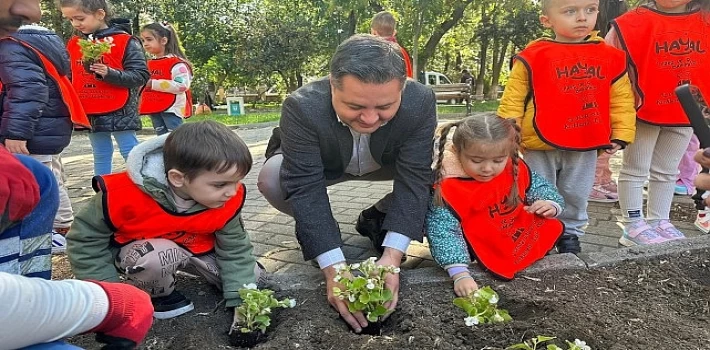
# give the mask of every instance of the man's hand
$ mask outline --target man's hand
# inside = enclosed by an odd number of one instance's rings
[[[622,149],[623,147],[619,144],[615,142],[611,141],[612,148],[608,149],[605,149],[605,152],[612,155],[616,153],[617,151]]]
[[[544,200],[538,200],[534,202],[529,206],[525,206],[524,209],[526,212],[536,214],[545,218],[549,218],[554,217],[557,213],[557,208],[548,201]]]
[[[465,297],[474,292],[479,288],[475,280],[471,277],[469,272],[462,272],[452,276],[454,283],[454,290],[456,295],[460,297]]]
[[[398,296],[400,284],[399,274],[387,274],[385,277],[385,287],[392,292],[393,298],[392,300],[384,305],[388,309],[388,313],[383,318],[383,320],[395,311],[398,301]],[[378,265],[389,265],[397,267],[400,266],[403,253],[395,248],[385,247],[384,253],[377,262]]]
[[[10,221],[19,221],[29,214],[37,204],[40,198],[39,187],[33,174],[18,160],[13,155],[6,151],[4,147],[0,145],[0,216],[4,215],[7,209]]]
[[[29,155],[30,154],[26,146],[27,142],[26,140],[16,140],[6,139],[4,142],[7,150],[12,153],[19,154]]]
[[[345,262],[343,261],[322,269],[326,283],[327,298],[330,305],[338,311],[341,316],[356,333],[360,333],[363,327],[367,327],[368,323],[365,317],[361,312],[351,313],[348,308],[348,304],[346,300],[341,300],[333,294],[333,287],[337,287],[341,289],[345,289],[343,285],[333,280],[336,275],[336,271],[334,266]]]

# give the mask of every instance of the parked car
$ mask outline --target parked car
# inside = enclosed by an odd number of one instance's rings
[[[432,71],[422,72],[419,75],[419,79],[420,83],[427,85],[433,85],[452,84],[451,80],[445,75],[441,73]]]

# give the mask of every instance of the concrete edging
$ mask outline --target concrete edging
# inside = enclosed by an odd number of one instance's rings
[[[524,271],[527,274],[537,274],[552,271],[575,271],[607,267],[631,261],[641,261],[664,256],[675,256],[710,249],[710,234],[678,241],[672,241],[654,245],[623,248],[606,252],[581,253],[577,256],[570,253],[549,255]],[[303,273],[297,273],[273,274],[269,276],[269,283],[270,287],[281,290],[315,290],[324,285],[320,271],[312,269]],[[402,284],[408,286],[447,282],[451,279],[440,267],[428,267],[402,271]],[[474,277],[487,275],[487,273],[478,269],[471,269]]]

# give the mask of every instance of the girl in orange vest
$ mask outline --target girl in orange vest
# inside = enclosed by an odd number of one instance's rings
[[[554,186],[541,176],[531,171],[519,155],[521,138],[520,129],[513,120],[507,120],[492,114],[471,117],[442,127],[438,145],[439,152],[435,168],[435,192],[426,217],[425,227],[432,255],[438,264],[448,272],[453,281],[455,294],[464,297],[478,288],[468,268],[472,258],[495,276],[507,280],[546,255],[562,234],[564,226],[558,219],[552,219],[562,213],[564,201]],[[447,142],[449,132],[455,127],[451,143]]]
[[[111,19],[112,13],[108,0],[59,0],[63,16],[68,19],[78,33],[70,39],[67,45],[71,61],[72,81],[91,124],[91,132],[89,136],[93,151],[95,176],[112,173],[113,144],[112,135],[115,140],[124,159],[138,142],[136,131],[142,129],[138,111],[138,102],[140,90],[149,79],[145,56],[139,40],[131,35],[130,21],[120,19]],[[80,38],[96,42],[105,42],[111,45],[110,52],[103,54],[97,62],[84,62],[83,56],[79,43]]]
[[[619,177],[619,201],[621,209],[623,231],[620,243],[626,246],[640,245],[684,238],[684,234],[669,221],[669,213],[678,174],[679,163],[691,140],[692,130],[674,92],[676,87],[685,84],[694,84],[707,94],[710,89],[710,79],[707,74],[707,68],[710,63],[710,19],[705,8],[710,7],[710,1],[673,0],[657,0],[648,2],[612,21],[612,28],[606,36],[606,42],[625,51],[629,58],[628,67],[635,90],[637,116],[635,141],[624,151],[622,166]],[[643,183],[649,181],[648,190],[647,213],[643,209]]]
[[[183,123],[183,119],[192,116],[192,104],[189,90],[192,79],[191,66],[179,44],[179,40],[174,27],[155,22],[142,27],[141,35],[144,49],[155,58],[148,60],[148,66],[151,76],[142,93],[139,110],[142,115],[149,114],[154,128],[157,135],[168,133]]]

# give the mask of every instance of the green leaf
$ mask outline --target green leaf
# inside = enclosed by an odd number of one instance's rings
[[[367,320],[370,322],[377,322],[378,318],[378,316],[371,312],[367,314]]]
[[[362,289],[367,283],[367,279],[361,276],[358,277],[354,279],[352,286],[352,289]]]
[[[368,294],[366,293],[364,293],[360,295],[359,300],[360,303],[367,304],[370,300],[370,298]]]
[[[510,346],[505,349],[508,350],[513,350],[517,349],[528,350],[532,350],[534,349],[527,344],[523,343],[518,343],[520,344],[515,344]]]
[[[393,299],[393,292],[388,289],[386,289],[382,291],[382,297],[380,300],[385,302],[390,301]]]
[[[539,342],[545,342],[556,339],[558,337],[553,336],[549,336],[537,335],[539,336],[535,337],[538,341]],[[506,313],[507,315],[507,312]]]

